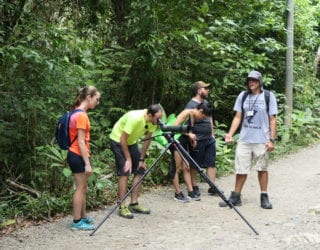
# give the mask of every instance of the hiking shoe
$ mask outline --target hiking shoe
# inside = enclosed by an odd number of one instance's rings
[[[181,192],[177,194],[175,192],[175,195],[174,200],[178,201],[182,203],[186,203],[189,202],[189,199],[184,196],[182,192]]]
[[[87,224],[94,224],[94,220],[90,217],[87,216],[86,218],[81,218],[81,222],[82,221]]]
[[[90,224],[88,224],[84,222],[81,219],[80,221],[76,223],[74,221],[71,225],[71,229],[74,230],[94,230],[94,226]]]
[[[269,202],[268,195],[267,193],[261,193],[260,197],[261,203],[261,207],[265,209],[272,209],[272,204]]]
[[[127,206],[120,206],[119,211],[119,216],[129,219],[133,219],[134,217],[134,216],[128,208]]]
[[[217,196],[219,196],[216,190],[215,189],[210,187],[208,190],[208,195]],[[221,190],[220,191],[221,193],[225,193]]]
[[[200,197],[201,195],[200,191],[198,186],[193,186],[193,191],[196,196]]]
[[[240,206],[242,205],[241,198],[241,194],[236,192],[231,192],[231,194],[229,198],[229,200],[233,205],[234,206]],[[226,202],[222,201],[223,202],[219,202],[219,206],[222,207],[226,207],[229,205]]]
[[[149,214],[151,213],[150,209],[148,209],[142,206],[137,203],[135,204],[131,204],[129,205],[129,209],[131,212],[145,214]]]
[[[192,192],[188,192],[188,199],[195,201],[200,201],[201,200],[200,196],[197,195],[193,192],[195,191],[190,191]]]

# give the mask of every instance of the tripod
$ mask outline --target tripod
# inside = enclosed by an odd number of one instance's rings
[[[223,201],[228,205],[230,209],[234,209],[236,212],[242,219],[252,230],[256,235],[260,235],[259,234],[246,219],[239,211],[225,196],[214,183],[209,178],[206,174],[185,149],[181,146],[180,142],[175,139],[173,132],[163,133],[163,135],[169,143],[161,152],[160,154],[154,161],[151,165],[144,173],[139,180],[135,183],[133,185],[128,191],[117,203],[102,220],[89,235],[93,237],[94,234],[101,226],[121,204],[130,194],[142,181],[145,177],[157,164],[166,152],[170,148],[177,150],[177,151],[184,161],[188,161],[192,166],[196,168],[197,171],[204,180],[208,183],[211,188],[213,188]]]

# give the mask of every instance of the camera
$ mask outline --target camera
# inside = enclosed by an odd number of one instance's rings
[[[188,133],[189,131],[190,130],[188,125],[179,125],[175,126],[171,125],[167,125],[160,119],[158,119],[158,123],[160,127],[160,129],[164,132],[171,132],[184,133]]]

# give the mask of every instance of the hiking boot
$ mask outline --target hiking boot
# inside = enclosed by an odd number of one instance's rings
[[[261,203],[261,207],[265,209],[272,209],[272,204],[269,202],[268,195],[267,193],[261,193],[260,198]]]
[[[94,220],[90,217],[87,216],[86,218],[81,218],[81,222],[82,221],[87,224],[94,224]]]
[[[119,216],[129,219],[133,219],[134,217],[134,216],[128,208],[127,206],[120,206],[119,211]]]
[[[182,203],[186,203],[189,202],[189,199],[184,196],[182,192],[181,192],[177,194],[175,192],[175,195],[174,200],[178,201]]]
[[[93,230],[96,228],[93,225],[89,224],[86,223],[81,220],[80,221],[76,223],[74,221],[71,225],[71,229],[74,230]]]
[[[192,192],[188,192],[188,199],[195,201],[200,201],[201,200],[200,196],[196,195],[194,191],[190,191]]]
[[[145,214],[149,214],[151,213],[150,209],[148,209],[142,206],[137,203],[133,204],[131,204],[129,205],[129,209],[131,212]]]
[[[215,196],[219,196],[217,192],[214,188],[210,187],[208,190],[208,195]],[[225,193],[221,190],[220,191],[221,193]]]
[[[231,192],[231,194],[229,200],[234,206],[241,206],[242,204],[241,200],[241,196],[240,193],[235,192]],[[228,205],[227,203],[223,201],[224,202],[219,202],[219,206],[222,207],[227,207]]]
[[[193,186],[193,191],[196,196],[200,197],[201,195],[200,191],[198,186]]]

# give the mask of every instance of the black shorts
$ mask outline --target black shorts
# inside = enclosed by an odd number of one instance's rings
[[[195,149],[190,150],[190,155],[196,162],[201,168],[215,167],[216,151],[215,143],[215,139],[213,138],[209,138],[211,139],[200,140],[202,141],[197,141],[197,145]]]
[[[120,143],[110,140],[110,148],[111,150],[114,154],[115,158],[117,175],[120,176],[130,176],[129,172],[124,172],[123,170],[125,163],[126,160],[122,151]],[[144,168],[139,168],[138,170],[139,161],[141,154],[137,143],[128,146],[129,151],[132,161],[132,174],[135,174],[142,175],[146,172]]]
[[[67,157],[67,161],[69,165],[72,172],[73,173],[81,173],[85,172],[85,163],[82,157],[82,156],[79,155],[73,152],[69,151],[68,152]]]

